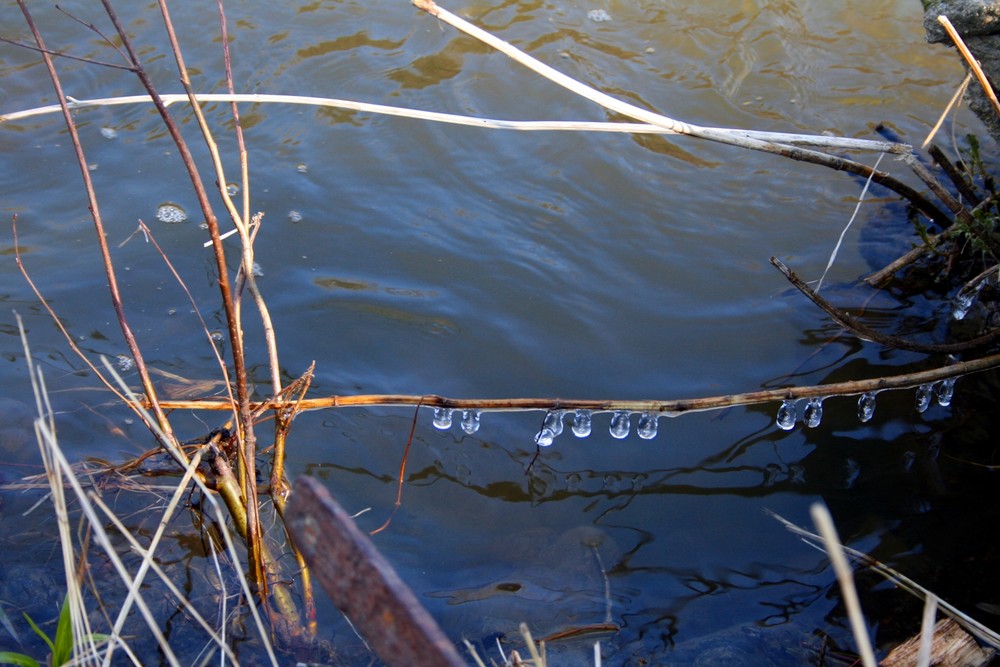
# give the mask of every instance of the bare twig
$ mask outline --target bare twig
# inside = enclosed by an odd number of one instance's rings
[[[978,62],[972,54],[946,15],[939,15],[937,18],[938,22],[944,27],[982,87],[986,95],[992,104],[995,111],[1000,115],[1000,103],[989,81]]]
[[[52,81],[72,143],[89,202],[89,207],[94,224],[112,303],[120,327],[133,359],[142,384],[160,429],[173,444],[177,443],[166,415],[157,403],[156,394],[145,361],[133,332],[127,321],[114,267],[112,262],[102,219],[88,165],[73,117],[69,110],[59,77],[49,54],[45,49],[44,41],[33,20],[24,0],[17,0],[29,28],[39,48],[43,49],[42,57]],[[168,451],[181,451],[175,447]],[[184,463],[187,459],[180,459],[178,463]]]
[[[1000,353],[973,360],[957,362],[943,367],[892,376],[827,384],[774,389],[699,398],[652,400],[600,400],[549,398],[451,398],[433,395],[376,394],[305,399],[298,404],[299,410],[378,406],[412,406],[421,405],[426,407],[477,410],[484,412],[509,412],[582,409],[600,412],[622,410],[634,412],[647,411],[670,417],[737,406],[762,404],[788,399],[793,400],[817,397],[850,396],[890,389],[905,389],[1000,367]],[[163,401],[163,405],[171,409],[206,410],[226,410],[229,404],[215,399]],[[265,401],[253,404],[257,410],[281,406],[281,401]]]
[[[850,315],[832,305],[824,298],[818,294],[782,262],[773,256],[770,262],[783,273],[789,281],[815,304],[827,313],[833,320],[858,337],[894,348],[925,353],[958,353],[981,348],[1000,338],[1000,328],[994,329],[988,333],[968,341],[938,344],[918,342],[884,334],[868,327]]]

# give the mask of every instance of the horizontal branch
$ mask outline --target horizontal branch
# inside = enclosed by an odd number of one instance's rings
[[[427,111],[324,97],[263,94],[196,94],[195,99],[200,103],[217,103],[290,104],[333,108],[483,128],[525,131],[585,131],[653,134],[679,134],[676,130],[661,125],[644,123],[567,121],[516,121],[493,119]],[[910,146],[893,142],[817,135],[769,132],[724,128],[702,128],[737,140],[741,139],[773,142],[784,144],[882,152],[904,153],[912,150]],[[70,109],[152,103],[147,95],[82,100],[68,97]],[[60,110],[56,104],[0,115],[0,123],[41,115],[56,113]],[[165,105],[189,101],[186,94],[166,94],[159,97]]]
[[[672,400],[592,400],[545,398],[450,398],[434,395],[374,394],[304,399],[295,403],[270,400],[252,404],[255,409],[277,409],[288,406],[302,411],[332,408],[387,406],[418,406],[498,412],[583,409],[599,412],[617,411],[650,412],[669,417],[736,406],[761,404],[778,401],[856,395],[890,389],[904,389],[1000,367],[1000,353],[978,359],[959,362],[940,368],[879,378],[818,385],[784,388],[718,396]],[[199,399],[195,400],[160,400],[163,409],[208,410],[232,410],[231,403],[221,399]]]

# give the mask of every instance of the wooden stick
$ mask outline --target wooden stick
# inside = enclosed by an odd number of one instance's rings
[[[624,410],[634,412],[647,411],[670,417],[743,405],[751,405],[804,398],[859,395],[867,392],[909,388],[1000,367],[1000,353],[973,360],[960,362],[934,369],[864,380],[857,380],[821,385],[793,387],[699,398],[656,400],[603,400],[543,398],[451,398],[435,395],[377,394],[304,399],[296,406],[302,411],[333,408],[384,406],[424,406],[432,408],[466,409],[487,412],[507,412],[585,409],[597,412]],[[213,399],[161,401],[165,409],[208,410],[229,410],[228,401]],[[254,404],[255,409],[279,407],[283,401],[265,401]]]
[[[305,105],[340,109],[483,128],[523,131],[586,131],[661,134],[678,134],[669,128],[643,123],[564,121],[519,121],[494,119],[428,111],[324,97],[268,94],[235,94],[199,93],[194,96],[198,103],[220,102],[232,103]],[[819,135],[768,132],[727,128],[707,128],[713,131],[785,144],[878,152],[905,153],[911,146],[894,142]],[[72,110],[119,105],[146,104],[153,102],[148,96],[137,95],[108,98],[82,99],[67,97]],[[50,105],[1,115],[0,123],[59,112],[58,105]],[[189,101],[189,96],[182,94],[164,94],[159,97],[167,105]]]
[[[986,95],[992,104],[996,112],[1000,115],[1000,102],[980,65],[966,45],[946,15],[938,15],[937,20],[945,29],[954,42],[956,46],[981,85]]]

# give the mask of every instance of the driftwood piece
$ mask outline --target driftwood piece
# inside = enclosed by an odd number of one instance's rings
[[[334,603],[348,618],[384,662],[391,667],[456,667],[465,665],[454,646],[368,537],[359,530],[352,519],[323,486],[311,478],[301,477],[296,481],[286,508],[285,521],[289,532],[315,576]]]
[[[981,648],[970,634],[966,633],[953,619],[941,619],[935,624],[929,664],[932,667],[979,667],[988,663],[994,655],[994,650]],[[908,640],[891,651],[881,663],[882,667],[909,667],[917,664],[921,639],[919,635]]]

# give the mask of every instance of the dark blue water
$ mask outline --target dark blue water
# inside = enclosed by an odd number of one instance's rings
[[[776,254],[809,279],[818,278],[862,187],[842,174],[691,139],[606,134],[501,132],[290,105],[246,105],[242,110],[250,156],[252,209],[265,213],[256,251],[286,379],[317,362],[312,394],[407,393],[458,397],[683,398],[876,376],[916,368],[922,359],[844,338],[767,263]],[[608,607],[619,632],[600,637],[609,664],[688,662],[706,636],[751,649],[747,664],[807,664],[825,650],[853,650],[824,556],[800,543],[762,511],[766,508],[806,525],[810,503],[825,499],[852,545],[894,564],[956,537],[941,529],[968,511],[952,487],[965,469],[947,456],[956,411],[970,416],[977,381],[962,382],[953,407],[916,415],[910,391],[881,395],[873,422],[861,426],[851,399],[830,399],[820,427],[783,432],[773,425],[777,404],[661,419],[656,440],[624,439],[609,436],[607,414],[594,415],[594,434],[578,440],[567,430],[535,459],[541,412],[486,414],[476,435],[433,429],[429,410],[418,414],[401,509],[376,542],[456,641],[463,636],[482,643],[526,620],[538,635],[603,621]],[[918,7],[902,3],[643,3],[505,2],[448,6],[540,59],[615,96],[700,124],[869,137],[885,121],[907,142],[920,143],[962,77],[949,52],[924,45]],[[312,95],[508,119],[607,120],[604,113],[402,2],[317,2],[295,7],[261,1],[227,7],[237,91]],[[24,263],[80,346],[90,355],[126,353],[106,295],[80,180],[60,118],[43,116],[0,126],[2,329],[4,396],[27,402],[29,385],[10,310],[20,312],[60,413],[61,441],[73,456],[118,459],[150,447],[150,440],[82,369],[14,267],[9,217],[16,213]],[[131,320],[151,365],[192,380],[217,378],[212,353],[184,296],[153,249],[132,233],[143,219],[182,274],[211,328],[224,329],[197,207],[172,145],[148,106],[117,106],[76,112]],[[381,408],[306,413],[297,420],[289,452],[289,473],[319,476],[370,531],[389,516],[413,409]],[[867,223],[892,228],[884,193],[874,193],[846,240],[825,288],[838,303],[854,306],[872,295],[851,283],[892,252],[858,244]],[[214,8],[176,4],[174,17],[198,91],[224,92]],[[0,91],[3,113],[53,102],[36,54],[0,44]],[[180,92],[153,8],[120,7],[161,92]],[[66,93],[79,98],[139,94],[138,83],[124,72],[59,61]],[[50,47],[113,60],[98,38],[49,8],[37,8]],[[212,104],[206,109],[225,157],[228,181],[238,181],[229,112]],[[269,392],[261,331],[252,313],[246,316],[248,355],[261,396]],[[324,602],[320,626],[350,656],[360,643]],[[943,313],[881,294],[869,306],[888,321],[917,307],[919,319]],[[558,664],[584,664],[591,654],[589,640],[551,644]],[[20,445],[1,450],[7,482],[38,457]],[[219,415],[176,415],[177,429],[193,436],[213,428]],[[27,40],[15,5],[2,8],[3,36]],[[177,225],[156,222],[156,209],[167,201],[184,207],[190,219]],[[193,122],[177,107],[207,180],[213,178]],[[900,616],[889,637],[917,630],[916,615]],[[489,594],[491,585],[517,581],[521,595]],[[962,430],[957,447],[972,457],[977,440]],[[99,20],[89,3],[68,3],[83,18]],[[609,12],[610,22],[587,20],[595,7]],[[601,564],[586,541],[599,534]],[[963,111],[958,132],[976,122]]]

